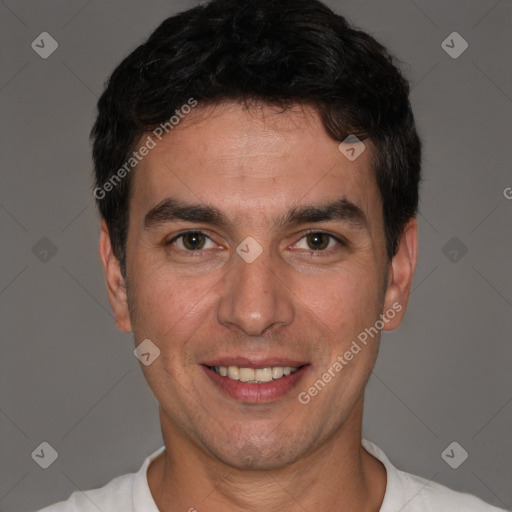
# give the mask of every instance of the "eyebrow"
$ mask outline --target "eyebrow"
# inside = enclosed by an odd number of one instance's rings
[[[314,205],[298,206],[289,211],[277,224],[281,225],[298,224],[331,221],[338,221],[347,223],[356,228],[367,228],[369,223],[366,215],[360,207],[343,197],[335,201],[324,205]]]
[[[356,228],[368,228],[368,220],[363,210],[352,202],[343,197],[335,201],[321,205],[308,205],[296,206],[286,213],[274,220],[274,224],[280,227],[288,225],[334,221],[344,222]],[[182,202],[172,198],[166,198],[153,208],[145,215],[144,222],[145,229],[149,229],[165,223],[180,220],[195,223],[204,223],[226,228],[232,224],[226,215],[218,209],[208,205]]]
[[[146,228],[152,228],[160,224],[177,220],[181,220],[191,222],[198,222],[216,225],[222,227],[227,227],[229,223],[225,215],[217,208],[206,205],[189,203],[185,203],[172,198],[167,198],[154,207],[145,215],[144,224]]]

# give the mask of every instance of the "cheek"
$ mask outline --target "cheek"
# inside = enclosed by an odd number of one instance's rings
[[[340,269],[330,274],[317,279],[313,282],[302,282],[297,289],[297,295],[306,310],[309,310],[316,323],[321,322],[338,336],[342,332],[351,335],[372,324],[379,315],[382,300],[381,283],[373,268],[366,267],[362,268]]]
[[[132,321],[136,338],[149,338],[157,341],[169,343],[173,340],[186,340],[193,334],[204,321],[215,295],[213,288],[214,283],[209,284],[203,279],[193,279],[176,276],[147,265],[141,264],[135,282],[136,293],[132,294],[133,312],[135,317]]]
[[[186,279],[174,277],[154,279],[155,273],[141,272],[135,300],[135,321],[132,321],[134,336],[138,343],[145,339],[150,339],[160,350],[159,357],[149,366],[142,368],[150,387],[161,403],[169,399],[169,392],[175,398],[180,394],[179,388],[185,386],[188,378],[187,369],[194,357],[194,348],[198,332],[210,321],[215,296],[213,292],[205,294],[203,287]]]

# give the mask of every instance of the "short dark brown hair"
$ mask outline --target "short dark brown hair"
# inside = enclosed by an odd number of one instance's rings
[[[310,105],[319,113],[326,131],[334,140],[341,141],[351,134],[362,140],[370,138],[373,148],[373,167],[382,199],[387,254],[390,259],[396,252],[406,222],[417,213],[421,160],[421,143],[417,134],[409,100],[409,85],[386,49],[368,34],[353,27],[342,17],[317,0],[214,0],[166,19],[145,42],[124,59],[114,71],[98,103],[98,114],[92,133],[96,191],[113,178],[127,160],[144,133],[169,120],[179,108],[193,98],[201,105],[231,101],[268,103],[286,108],[298,104]],[[108,193],[95,194],[100,213],[107,223],[114,252],[124,271],[131,175],[112,181]]]

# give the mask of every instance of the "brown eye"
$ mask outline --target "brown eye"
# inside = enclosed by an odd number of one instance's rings
[[[331,236],[325,233],[312,233],[306,236],[306,241],[309,248],[313,250],[322,250],[327,248],[329,244]]]
[[[186,249],[191,250],[196,250],[200,249],[204,246],[205,242],[205,237],[203,234],[196,232],[191,232],[183,235],[183,244]]]
[[[203,249],[205,245],[208,238],[207,236],[200,232],[195,232],[191,231],[191,232],[184,233],[176,238],[173,242],[177,243],[178,247],[186,250],[193,251]]]

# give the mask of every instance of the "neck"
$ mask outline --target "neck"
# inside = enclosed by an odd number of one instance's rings
[[[169,421],[161,410],[161,421],[166,451],[153,461],[148,470],[148,481],[151,492],[160,512],[207,510],[211,512],[230,510],[253,511],[266,510],[296,512],[307,510],[322,510],[326,512],[379,512],[386,486],[386,472],[384,466],[361,447],[362,398],[339,432],[311,453],[292,464],[282,468],[265,471],[241,470],[225,464],[208,454]]]

